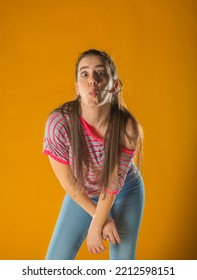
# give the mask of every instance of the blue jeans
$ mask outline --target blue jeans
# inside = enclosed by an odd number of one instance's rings
[[[120,244],[114,244],[110,243],[110,260],[122,260],[120,259],[129,260],[136,259],[136,249],[138,234],[144,207],[144,185],[142,177],[134,163],[128,173],[122,189],[116,197],[110,212],[110,216],[113,218],[121,240]],[[62,206],[55,228],[48,250],[46,257],[47,260],[73,260],[75,257],[87,234],[90,223],[91,223],[92,217],[84,210],[66,193]],[[92,199],[96,204],[98,201],[98,197]]]

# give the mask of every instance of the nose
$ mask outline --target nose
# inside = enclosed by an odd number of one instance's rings
[[[92,85],[96,85],[98,83],[94,76],[95,75],[93,75],[89,77],[89,84]]]

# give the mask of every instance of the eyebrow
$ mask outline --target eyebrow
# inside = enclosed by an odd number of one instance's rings
[[[102,64],[94,66],[97,68],[102,67],[106,69],[105,65]],[[84,69],[86,69],[90,67],[88,66],[83,66],[78,70],[80,71]]]

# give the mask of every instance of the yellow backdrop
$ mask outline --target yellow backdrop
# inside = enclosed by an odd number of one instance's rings
[[[0,232],[0,259],[44,259],[47,248],[64,194],[49,164],[47,157],[41,154],[45,122],[51,110],[66,101],[74,98],[74,70],[76,58],[80,52],[90,48],[104,49],[113,56],[117,64],[120,77],[124,84],[124,98],[129,108],[137,117],[143,126],[145,135],[144,148],[144,168],[143,173],[146,190],[146,204],[138,244],[137,259],[197,259],[196,186],[195,160],[196,152],[196,120],[195,115],[196,101],[195,86],[196,54],[196,26],[195,1],[189,0],[172,1],[168,0],[139,0],[103,1],[77,0],[73,1],[65,0],[54,1],[44,0],[0,0],[0,57],[1,71],[0,76],[1,98],[1,182],[0,209],[1,213]],[[107,252],[95,257],[88,253],[84,243],[76,259],[108,259]]]

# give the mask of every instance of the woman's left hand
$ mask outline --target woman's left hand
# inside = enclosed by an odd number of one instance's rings
[[[116,243],[120,243],[121,242],[120,237],[117,230],[114,220],[110,217],[108,217],[105,222],[102,230],[102,235],[103,239],[108,241],[114,244]]]
[[[101,232],[95,230],[90,228],[87,235],[87,243],[88,251],[93,254],[97,254],[102,253],[105,249],[106,251],[106,247],[103,244],[103,242]]]

